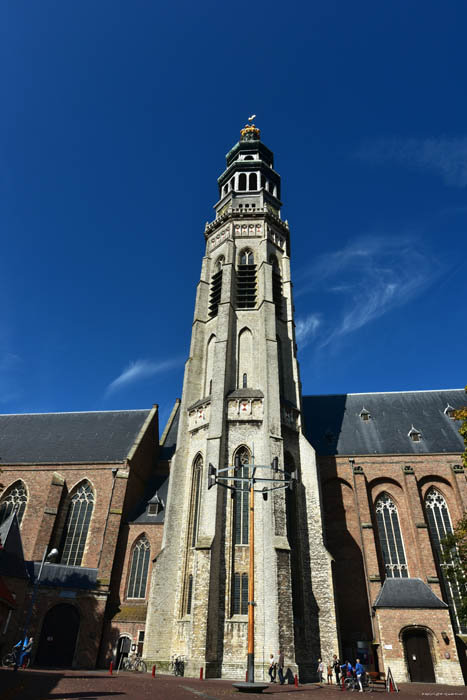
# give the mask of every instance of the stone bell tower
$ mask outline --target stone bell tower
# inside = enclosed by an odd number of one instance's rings
[[[301,420],[301,393],[294,332],[294,312],[290,271],[290,234],[288,224],[281,219],[280,177],[274,169],[273,154],[260,140],[260,131],[251,123],[241,130],[241,139],[227,154],[227,167],[218,180],[219,194],[215,219],[205,227],[206,248],[197,291],[189,359],[186,364],[176,451],[172,459],[163,546],[155,564],[151,586],[144,652],[147,661],[163,671],[174,654],[185,656],[185,675],[197,675],[202,666],[206,677],[245,678],[247,651],[248,561],[249,547],[255,546],[255,663],[257,680],[266,672],[269,654],[283,648],[287,667],[309,679],[319,657],[330,658],[338,649],[330,557],[323,543],[319,489],[314,450],[303,435]],[[220,469],[233,465],[237,454],[244,463],[269,464],[277,456],[281,469],[297,472],[298,482],[294,490],[275,490],[267,501],[255,498],[254,544],[250,541],[248,523],[249,492],[234,493],[218,487],[207,490],[209,463]]]

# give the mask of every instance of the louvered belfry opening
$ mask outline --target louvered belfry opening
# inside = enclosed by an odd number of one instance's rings
[[[256,266],[254,262],[253,252],[246,250],[241,253],[239,263],[237,270],[237,295],[236,302],[239,309],[255,308],[256,304]]]
[[[221,298],[222,284],[222,267],[216,272],[214,273],[212,277],[210,294],[209,307],[209,313],[210,317],[215,317],[218,313],[218,309],[220,302]]]
[[[272,281],[273,299],[275,306],[276,316],[280,319],[282,316],[282,308],[283,304],[282,289],[282,281],[280,269],[277,265],[273,265],[272,276]]]

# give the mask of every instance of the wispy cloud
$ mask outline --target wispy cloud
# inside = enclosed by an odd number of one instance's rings
[[[181,361],[178,357],[173,359],[156,362],[148,360],[140,359],[130,362],[128,366],[123,370],[119,376],[109,383],[105,392],[106,397],[121,389],[142,379],[153,376],[172,369],[180,365]]]
[[[358,239],[342,249],[317,258],[310,267],[299,272],[297,281],[299,290],[298,297],[318,289],[325,298],[326,292],[341,296],[342,302],[329,304],[330,311],[327,316],[316,312],[297,322],[297,343],[303,336],[307,342],[314,333],[319,339],[319,347],[324,347],[339,337],[347,335],[380,317],[396,307],[405,304],[435,280],[442,271],[442,265],[429,256],[415,237],[396,237],[371,236]],[[318,319],[318,323],[313,325],[313,318]]]
[[[460,137],[454,138],[440,137],[425,139],[401,139],[397,138],[364,144],[358,152],[358,156],[364,159],[375,162],[397,162],[405,166],[440,175],[447,185],[463,188],[467,186],[467,137]]]
[[[321,319],[320,315],[316,313],[312,313],[304,318],[303,319],[299,318],[296,323],[295,334],[297,343],[299,343],[302,348],[306,346],[311,339],[315,336],[321,323]]]

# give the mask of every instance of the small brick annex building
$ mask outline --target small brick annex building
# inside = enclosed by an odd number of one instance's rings
[[[231,469],[231,483],[239,483],[249,465],[278,465],[277,474],[292,473],[294,489],[278,489],[254,508],[255,590],[255,632],[254,667],[259,678],[266,672],[269,654],[283,648],[289,673],[299,672],[301,680],[314,680],[318,658],[361,659],[368,670],[386,672],[389,666],[396,680],[463,684],[467,673],[466,634],[458,619],[459,590],[445,578],[440,557],[442,540],[467,509],[467,485],[461,457],[464,447],[453,412],[467,402],[463,389],[302,397],[297,357],[290,263],[291,236],[288,223],[280,218],[280,181],[271,152],[260,140],[259,129],[249,124],[227,156],[227,168],[219,178],[215,220],[205,226],[206,247],[197,292],[191,344],[181,400],[177,400],[160,440],[157,406],[148,410],[0,416],[0,450],[3,490],[0,494],[0,643],[7,651],[26,630],[35,637],[32,662],[37,665],[88,668],[117,663],[132,649],[163,671],[175,654],[185,656],[187,674],[244,678],[247,655],[249,551],[249,494],[238,490],[232,499],[219,487],[208,489],[208,465]]]

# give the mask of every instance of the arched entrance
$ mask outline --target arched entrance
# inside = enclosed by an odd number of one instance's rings
[[[116,659],[115,663],[117,669],[121,668],[124,660],[129,655],[131,647],[131,638],[125,635],[119,637],[117,645],[116,654]]]
[[[403,632],[403,639],[409,674],[411,682],[435,683],[435,676],[432,657],[427,632],[420,628],[409,628]]]
[[[43,621],[35,663],[42,666],[51,667],[71,668],[73,660],[79,628],[80,620],[79,611],[71,604],[60,604],[51,608],[47,613]]]

